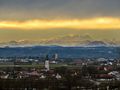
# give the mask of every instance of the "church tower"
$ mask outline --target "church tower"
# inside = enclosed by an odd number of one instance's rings
[[[45,63],[45,67],[46,71],[49,71],[50,70],[49,65],[49,59],[47,54],[46,56]]]

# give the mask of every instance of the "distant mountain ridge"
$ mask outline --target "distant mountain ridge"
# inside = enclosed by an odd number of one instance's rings
[[[9,46],[7,47],[12,46],[12,47],[16,46],[20,47],[21,46],[37,46],[41,45],[39,46],[43,45],[46,46],[51,45],[52,46],[56,45],[61,46],[103,46],[112,45],[110,46],[114,45],[118,45],[120,44],[116,44],[112,42],[107,43],[109,42],[99,41],[89,41],[91,40],[80,41],[74,40],[76,41],[68,40],[70,41],[66,40],[68,41],[62,40],[64,41],[58,40],[53,40],[55,41],[49,40],[47,41],[41,42],[37,42],[23,41],[25,42],[12,41],[4,43],[0,43],[0,47]]]
[[[102,41],[91,41],[93,42],[89,42],[88,45],[98,46],[96,45],[104,46],[108,44]]]
[[[106,40],[102,40],[96,39],[92,37],[88,34],[84,35],[74,34],[70,34],[68,35],[55,37],[46,39],[42,39],[39,41],[35,40],[37,41],[25,40],[14,40],[7,42],[2,42],[1,41],[0,46],[15,46],[19,45],[17,46],[23,46],[21,45],[25,46],[29,45],[27,46],[42,45],[56,45],[65,46],[63,45],[70,46],[75,46],[88,45],[92,46],[93,44],[93,46],[106,45],[120,45],[120,42],[115,40],[108,41]]]

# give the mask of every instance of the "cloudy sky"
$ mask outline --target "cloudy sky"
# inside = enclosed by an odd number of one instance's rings
[[[119,37],[120,21],[120,0],[0,0],[0,42],[4,42],[18,40],[27,40],[31,41],[31,42],[35,40],[38,41],[42,40],[46,40],[49,38],[55,38],[55,39],[61,36],[65,36],[73,34],[77,34],[81,35],[85,34],[86,36],[86,33],[95,38],[98,39],[102,40],[107,38],[107,40],[115,39],[119,40],[118,37]],[[98,37],[94,37],[96,33],[101,32],[101,35],[98,35]],[[118,35],[118,36],[113,35],[112,37],[111,32]],[[107,35],[103,35],[105,34],[107,30]]]
[[[120,15],[120,10],[119,12],[120,6],[120,0],[0,0],[0,16],[1,20],[11,19],[13,20],[14,19],[70,19],[83,18],[100,17],[119,17]]]

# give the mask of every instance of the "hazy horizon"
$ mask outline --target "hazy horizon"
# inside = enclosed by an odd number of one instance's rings
[[[118,0],[73,0],[22,0],[0,0],[0,43],[4,43],[4,44],[13,42],[14,44],[14,41],[26,44],[55,44],[62,45],[66,44],[71,45],[78,45],[91,41],[102,41],[111,44],[120,44],[120,14],[119,10],[120,6],[120,1]]]

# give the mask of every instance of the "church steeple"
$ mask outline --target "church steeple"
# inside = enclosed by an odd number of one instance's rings
[[[45,58],[45,60],[49,60],[49,58],[48,53]]]
[[[46,55],[45,60],[45,67],[46,71],[49,71],[49,57],[50,56]]]

